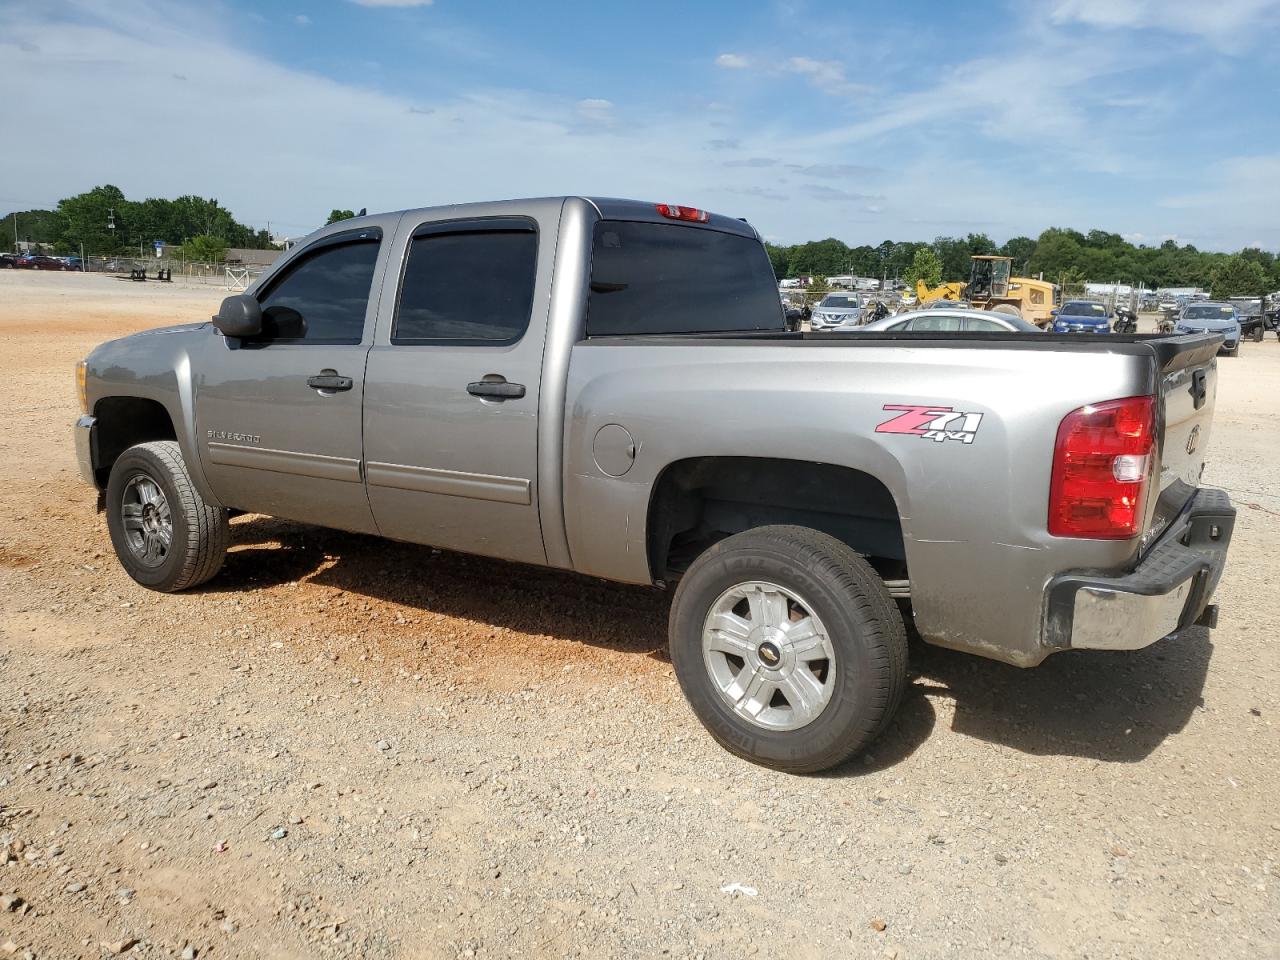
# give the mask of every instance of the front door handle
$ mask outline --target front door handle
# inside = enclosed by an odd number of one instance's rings
[[[334,369],[326,368],[319,375],[308,377],[307,386],[322,391],[333,392],[347,391],[353,389],[353,382],[351,378],[339,375]]]
[[[485,399],[502,401],[525,397],[526,389],[524,385],[503,380],[485,380],[470,383],[466,386],[469,394]]]

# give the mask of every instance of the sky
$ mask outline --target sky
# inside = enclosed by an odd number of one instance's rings
[[[694,205],[750,220],[766,238],[784,244],[834,236],[854,245],[985,232],[997,241],[1055,226],[1114,231],[1136,243],[1191,242],[1203,249],[1280,248],[1280,0],[1024,0],[1020,2],[659,0],[542,3],[475,0],[199,0],[0,0],[0,144],[0,211],[46,206],[98,184],[115,183],[131,199],[192,194],[216,198],[242,222],[296,238],[322,224],[330,208],[385,210],[478,200],[568,194],[629,197]]]

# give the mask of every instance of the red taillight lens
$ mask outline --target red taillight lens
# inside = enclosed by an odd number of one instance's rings
[[[1108,401],[1083,407],[1067,415],[1060,424],[1056,440],[1049,501],[1048,532],[1054,536],[1105,539],[1129,539],[1140,532],[1146,490],[1153,466],[1156,434],[1154,398],[1147,396]]]
[[[659,203],[655,205],[658,214],[673,219],[702,223],[709,222],[709,215],[707,211],[692,207],[670,204]]]

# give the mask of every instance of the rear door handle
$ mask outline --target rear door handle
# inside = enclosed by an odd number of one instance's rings
[[[308,377],[307,386],[319,390],[331,392],[338,392],[351,390],[354,382],[351,378],[339,375],[334,369],[325,368],[319,375]]]
[[[503,380],[487,381],[470,382],[467,386],[467,393],[485,399],[504,401],[510,399],[517,399],[525,396],[526,390],[524,385]]]

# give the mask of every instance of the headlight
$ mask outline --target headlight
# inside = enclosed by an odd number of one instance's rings
[[[89,409],[87,395],[87,360],[83,360],[77,363],[75,376],[78,398],[82,414],[89,414]]]

